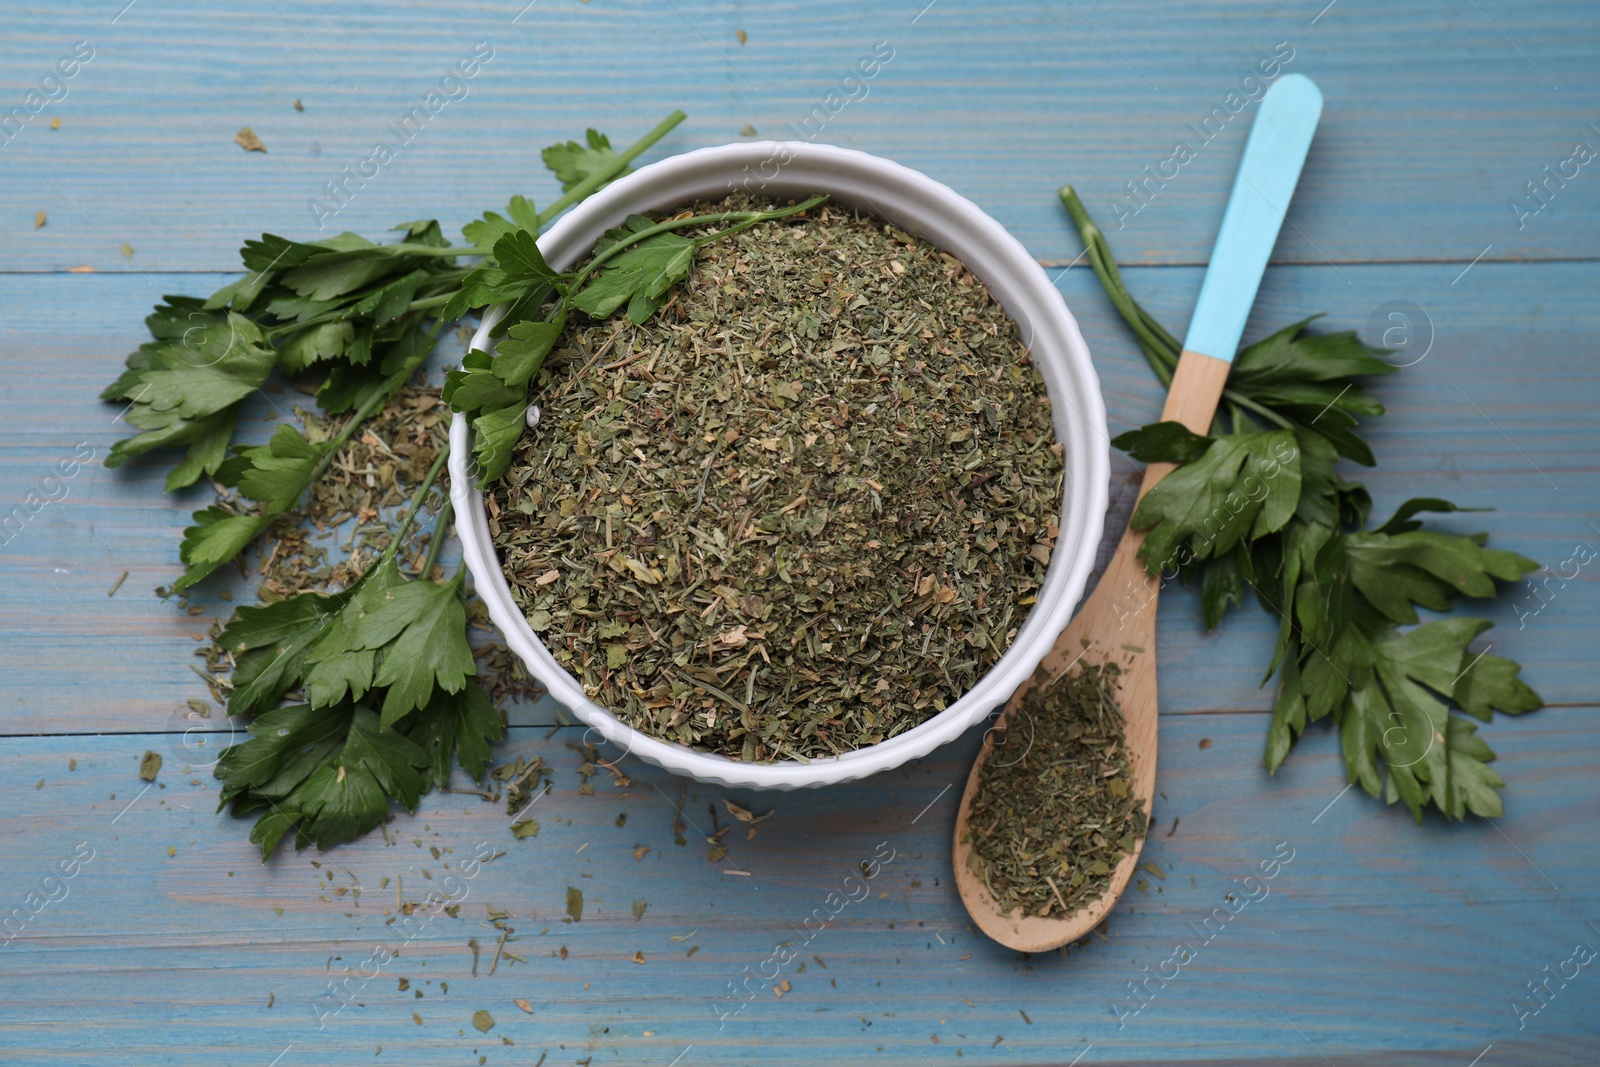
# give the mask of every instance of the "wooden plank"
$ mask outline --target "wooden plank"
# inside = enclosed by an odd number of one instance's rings
[[[796,137],[809,115],[816,139],[878,152],[934,175],[982,204],[1044,258],[1069,261],[1076,253],[1051,193],[1069,180],[1110,224],[1113,200],[1136,181],[1148,191],[1119,236],[1130,261],[1195,264],[1207,258],[1244,136],[1244,77],[1276,54],[1320,83],[1329,105],[1276,256],[1286,262],[1593,257],[1600,209],[1592,167],[1569,163],[1536,216],[1519,220],[1509,203],[1572,157],[1575,141],[1600,146],[1591,107],[1600,79],[1592,54],[1600,10],[1581,0],[1469,4],[1432,0],[1383,8],[1317,3],[1163,4],[1158,15],[1121,3],[866,5],[839,0],[745,8],[713,0],[524,5],[518,0],[451,10],[448,20],[423,2],[281,0],[261,10],[143,0],[112,22],[97,1],[11,5],[0,53],[11,108],[81,39],[95,54],[3,147],[4,269],[53,271],[86,264],[106,270],[232,269],[241,236],[266,230],[297,236],[317,231],[310,201],[384,142],[396,150],[328,226],[375,234],[400,220],[438,215],[451,229],[516,192],[553,196],[535,149],[594,125],[627,140],[681,105],[692,118],[650,157],[738,139],[748,123],[763,136]],[[483,41],[494,55],[407,143],[389,130]],[[231,139],[241,126],[253,127],[268,152],[243,152]],[[861,61],[879,64],[867,81],[845,81]],[[1180,141],[1196,154],[1184,165],[1171,162]],[[31,230],[41,208],[49,225]]]
[[[687,783],[685,846],[671,841],[679,779],[628,763],[632,784],[577,796],[575,729],[517,728],[497,756],[542,753],[557,769],[535,840],[511,840],[504,811],[467,794],[436,794],[383,839],[257,864],[240,824],[213,813],[216,784],[203,766],[229,737],[220,718],[185,738],[191,639],[223,605],[208,588],[193,619],[148,594],[176,574],[176,536],[203,493],[164,498],[156,466],[113,472],[89,465],[0,554],[1,923],[23,908],[20,931],[0,944],[0,1045],[8,1062],[238,1064],[346,1063],[941,1063],[1582,1064],[1600,1043],[1600,988],[1588,973],[1530,994],[1583,944],[1600,945],[1592,816],[1599,799],[1594,570],[1493,606],[1491,640],[1556,707],[1483,728],[1509,784],[1503,820],[1423,826],[1345,786],[1335,737],[1315,729],[1275,778],[1260,770],[1266,696],[1255,688],[1273,623],[1253,605],[1208,637],[1188,591],[1169,591],[1159,633],[1164,709],[1155,832],[1144,855],[1167,875],[1128,895],[1107,933],[1066,957],[1016,958],[971,933],[948,880],[954,797],[978,733],[906,769],[826,792],[733,799],[778,814],[712,864],[702,839],[725,792]],[[57,98],[0,146],[0,515],[15,507],[84,442],[100,457],[120,433],[94,396],[139,337],[138,320],[160,292],[209,292],[233,267],[244,234],[317,232],[309,203],[482,40],[495,57],[328,225],[376,235],[398,219],[438,215],[452,228],[515,191],[554,196],[535,149],[595,124],[624,141],[680,105],[692,118],[647,158],[736,139],[744,124],[784,137],[881,41],[894,55],[817,135],[920,167],[984,205],[1045,261],[1066,265],[1081,251],[1051,192],[1071,180],[1110,233],[1136,293],[1181,335],[1245,133],[1240,115],[1118,228],[1112,197],[1153,167],[1281,40],[1328,95],[1328,110],[1274,261],[1248,338],[1317,309],[1340,327],[1376,323],[1396,300],[1425,309],[1434,343],[1426,358],[1376,389],[1393,414],[1372,433],[1382,466],[1367,476],[1382,513],[1409,495],[1440,495],[1501,510],[1449,521],[1554,566],[1600,544],[1596,271],[1596,259],[1600,202],[1587,164],[1521,221],[1510,201],[1600,134],[1593,124],[1600,8],[1571,0],[1347,4],[1120,4],[740,5],[699,0],[427,6],[416,0],[253,6],[73,1],[11,5],[1,46],[7,113],[81,39],[96,53]],[[1115,433],[1153,418],[1161,395],[1082,266],[1057,279],[1095,352]],[[394,905],[448,886],[480,840],[506,852],[469,879],[458,914],[403,925]],[[804,923],[884,841],[896,851],[867,894],[814,935]],[[748,1007],[730,990],[787,941],[799,948],[783,999],[755,979]],[[514,912],[520,940],[489,976],[488,904]],[[1294,851],[1262,899],[1242,881],[1282,844]],[[1116,457],[1111,538],[1132,500],[1136,471]],[[145,791],[135,767],[147,746],[167,756],[160,784]],[[290,391],[254,403],[257,432],[292,400]],[[549,701],[510,709],[514,724],[552,723]],[[563,923],[567,886],[585,890],[584,921]],[[231,138],[248,124],[269,152],[244,153]],[[359,977],[377,944],[400,956]],[[45,880],[83,844],[73,878]],[[488,1035],[471,1028],[478,1007],[497,1021]],[[346,1006],[327,993],[351,969]],[[487,950],[473,978],[468,937]]]
[[[958,782],[978,738],[871,782],[797,794],[734,797],[755,811],[776,810],[752,841],[736,826],[726,860],[706,862],[711,819],[726,823],[722,790],[687,782],[685,846],[672,844],[679,780],[629,761],[625,788],[601,774],[595,796],[577,796],[577,730],[517,732],[505,755],[542,753],[554,766],[554,790],[531,809],[543,826],[535,839],[512,840],[504,807],[464,795],[438,795],[379,835],[323,855],[286,853],[262,867],[238,823],[213,813],[216,782],[170,755],[157,787],[144,791],[136,773],[141,752],[164,737],[11,738],[0,774],[6,862],[0,870],[0,905],[20,907],[60,859],[91,855],[0,953],[0,1044],[16,1062],[234,1064],[473,1062],[622,1063],[687,1063],[1066,1063],[1092,1045],[1082,1062],[1467,1064],[1492,1043],[1495,1063],[1586,1064],[1597,1037],[1595,975],[1582,971],[1521,1029],[1509,1005],[1595,933],[1600,863],[1591,844],[1600,715],[1558,708],[1493,728],[1510,786],[1502,821],[1421,825],[1344,785],[1333,736],[1316,730],[1275,779],[1258,770],[1262,715],[1174,716],[1164,726],[1156,822],[1145,856],[1165,874],[1125,897],[1107,930],[1065,956],[1018,957],[971,933],[949,880],[949,842]],[[746,1008],[729,991],[787,942],[798,954],[777,976],[793,987],[780,999],[754,978]],[[1182,944],[1194,954],[1135,1016],[1129,989]],[[458,894],[459,916],[395,915],[397,883],[404,902],[424,902],[429,891]],[[484,925],[487,906],[514,912],[517,939],[489,976],[496,931]],[[829,893],[862,895],[848,875],[892,849],[863,900],[841,906]],[[471,876],[464,864],[479,842],[507,852]],[[567,886],[584,891],[582,922],[565,923]],[[820,931],[803,925],[816,908],[840,912]],[[378,945],[399,953],[388,965],[361,967]],[[1265,882],[1244,880],[1275,856],[1286,859]],[[343,1009],[326,991],[354,970]],[[470,1025],[479,1008],[497,1022],[486,1037]],[[468,938],[486,949],[474,978]],[[1215,918],[1233,892],[1238,915]]]
[[[1600,310],[1587,296],[1600,282],[1597,264],[1478,265],[1455,285],[1445,264],[1270,269],[1247,338],[1320,309],[1334,326],[1362,325],[1389,300],[1406,299],[1428,310],[1436,337],[1428,357],[1375,386],[1390,412],[1372,433],[1381,466],[1363,474],[1384,514],[1410,495],[1437,495],[1497,512],[1446,519],[1451,529],[1491,531],[1495,541],[1558,569],[1580,543],[1598,549],[1600,431],[1592,417],[1600,380],[1593,352]],[[206,493],[161,494],[159,464],[135,464],[117,471],[88,466],[5,547],[10,580],[0,584],[0,672],[10,683],[0,695],[0,733],[168,729],[184,720],[187,699],[206,695],[188,668],[194,639],[226,605],[216,598],[228,579],[200,591],[206,614],[192,619],[149,592],[174,579],[180,530]],[[210,292],[223,276],[50,276],[0,275],[0,307],[29,308],[34,314],[0,323],[0,500],[8,512],[37,490],[48,471],[86,441],[100,457],[126,429],[111,423],[118,409],[92,399],[139,338],[139,319],[162,291]],[[1202,631],[1194,592],[1178,588],[1165,595],[1159,633],[1164,713],[1268,707],[1270,694],[1256,688],[1271,647],[1274,622],[1251,603],[1211,636]],[[1527,679],[1552,703],[1594,702],[1599,697],[1592,662],[1596,570],[1590,564],[1563,588],[1558,578],[1540,598],[1526,589],[1470,609],[1497,623],[1487,640],[1527,665]],[[1111,313],[1091,274],[1080,266],[1058,278],[1098,360],[1113,434],[1153,419],[1160,410],[1160,390]],[[1180,335],[1199,284],[1199,269],[1130,269],[1129,286]],[[1101,557],[1106,560],[1136,489],[1137,467],[1113,457],[1113,506]],[[514,710],[514,722],[552,723],[554,704]],[[309,400],[291,391],[269,396],[280,409]],[[113,599],[104,595],[125,568],[131,575]],[[262,396],[251,416],[276,417]]]

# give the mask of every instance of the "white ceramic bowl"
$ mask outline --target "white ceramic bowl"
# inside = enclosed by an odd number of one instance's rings
[[[798,142],[755,142],[700,149],[647,166],[589,197],[553,225],[538,242],[549,264],[563,270],[587,254],[604,230],[619,224],[627,214],[680,207],[699,199],[718,199],[740,185],[755,194],[788,199],[822,191],[922,236],[968,265],[1017,322],[1051,398],[1056,437],[1064,447],[1064,484],[1060,531],[1039,597],[1008,651],[965,695],[921,725],[875,745],[826,759],[748,764],[658,739],[632,729],[592,700],[539,640],[515,602],[488,529],[482,493],[470,474],[471,431],[464,417],[456,414],[451,425],[451,494],[466,563],[494,624],[550,694],[607,741],[673,772],[728,786],[785,790],[854,780],[901,765],[951,741],[1003,703],[1040,662],[1068,621],[1090,575],[1107,507],[1108,453],[1103,400],[1087,348],[1060,294],[1024,247],[976,205],[913,169],[859,151]],[[489,332],[504,308],[487,312],[472,345],[492,352]]]

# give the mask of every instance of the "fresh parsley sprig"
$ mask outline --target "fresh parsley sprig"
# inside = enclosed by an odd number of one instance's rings
[[[387,549],[349,588],[332,594],[306,592],[272,603],[239,608],[217,640],[237,658],[229,700],[229,715],[252,716],[251,740],[227,749],[214,772],[222,782],[219,805],[240,816],[262,811],[250,836],[267,858],[287,831],[297,828],[297,848],[315,842],[319,849],[368,831],[386,816],[391,799],[411,811],[423,794],[448,782],[452,756],[473,779],[482,780],[491,744],[504,734],[500,716],[484,689],[468,680],[477,670],[467,638],[462,588],[464,568],[442,583],[430,579],[448,520],[448,503],[442,509],[419,577],[407,581],[395,561],[411,524],[449,456],[445,446],[417,488]],[[302,704],[279,708],[282,697],[296,689],[305,696]]]
[[[1487,598],[1539,565],[1519,554],[1486,547],[1487,534],[1459,535],[1425,528],[1415,515],[1465,510],[1433,497],[1409,500],[1385,523],[1368,529],[1372,499],[1359,483],[1345,480],[1335,466],[1340,457],[1373,466],[1373,453],[1358,431],[1359,419],[1384,412],[1359,381],[1396,370],[1351,332],[1311,334],[1307,318],[1238,352],[1211,435],[1196,435],[1177,423],[1156,423],[1118,436],[1112,443],[1137,460],[1180,465],[1141,499],[1130,525],[1147,533],[1139,554],[1153,575],[1165,571],[1199,582],[1205,624],[1213,629],[1250,588],[1279,624],[1277,642],[1262,684],[1277,676],[1277,694],[1263,760],[1275,772],[1308,724],[1330,717],[1340,732],[1348,779],[1389,803],[1404,802],[1418,820],[1429,805],[1453,819],[1502,815],[1501,779],[1488,765],[1495,755],[1466,716],[1488,722],[1496,710],[1512,715],[1541,707],[1540,697],[1520,679],[1516,662],[1468,646],[1492,624],[1479,618],[1452,617],[1423,622],[1417,608],[1446,613],[1457,596]],[[1070,186],[1059,195],[1080,233],[1090,264],[1163,385],[1170,386],[1182,347],[1127,291],[1107,242]]]

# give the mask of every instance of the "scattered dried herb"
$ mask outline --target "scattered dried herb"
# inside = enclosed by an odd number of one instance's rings
[[[255,133],[252,128],[247,126],[242,128],[235,134],[234,139],[239,146],[246,151],[266,153],[266,148]]]
[[[775,809],[759,815],[752,812],[735,803],[730,799],[725,799],[724,804],[728,813],[741,823],[752,824],[761,822],[772,817],[775,813]]]
[[[489,1011],[481,1009],[474,1012],[472,1019],[473,1025],[479,1032],[486,1033],[495,1026],[495,1021]]]
[[[581,890],[568,886],[566,893],[566,911],[573,922],[581,921],[583,910],[583,894]]]
[[[535,756],[530,759],[519,756],[513,761],[496,767],[492,773],[495,778],[504,784],[506,792],[506,814],[516,814],[522,811],[525,805],[547,786],[549,776],[541,756]]]
[[[1098,898],[1107,888],[1112,869],[1145,833],[1148,817],[1132,790],[1122,717],[1113,691],[1118,668],[1110,664],[1071,671],[1051,682],[1039,677],[994,737],[995,751],[983,765],[969,818],[969,864],[1006,913],[1019,906],[1024,914],[1065,917]]]
[[[148,782],[155,782],[163,763],[163,757],[158,753],[147,750],[141,760],[139,770],[139,777]]]
[[[519,839],[537,836],[540,827],[538,821],[527,817],[512,824],[511,829],[514,837]]]
[[[956,700],[1003,654],[1035,599],[1056,533],[1062,479],[1047,399],[1010,318],[962,264],[918,238],[851,211],[823,205],[799,221],[772,224],[697,248],[692,277],[664,311],[644,322],[578,323],[553,344],[538,376],[539,426],[516,442],[508,474],[489,488],[490,524],[514,593],[534,629],[595,700],[647,733],[748,761],[826,756],[871,744],[911,728]],[[740,200],[690,212],[747,211],[762,206]]]

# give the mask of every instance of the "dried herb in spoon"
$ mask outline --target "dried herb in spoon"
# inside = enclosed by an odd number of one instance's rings
[[[1112,664],[1070,670],[1056,680],[1036,683],[994,737],[995,751],[982,767],[969,816],[969,863],[1005,912],[1020,906],[1024,915],[1065,918],[1104,894],[1115,866],[1145,833],[1148,818],[1133,790],[1120,710],[1113,690],[1118,667]]]

